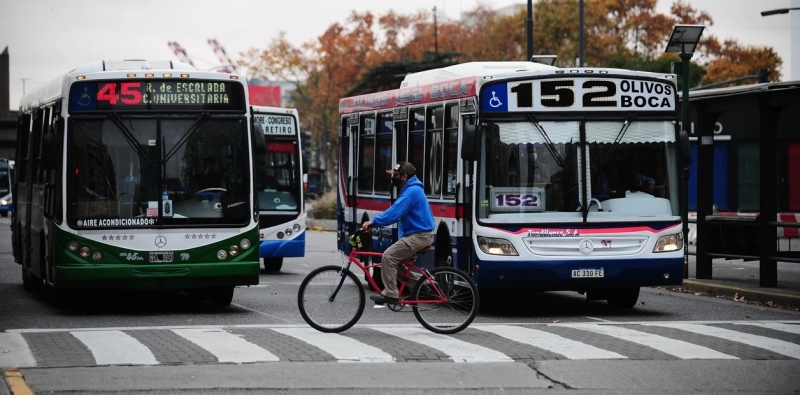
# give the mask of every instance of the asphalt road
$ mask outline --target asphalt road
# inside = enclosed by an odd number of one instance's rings
[[[613,310],[604,302],[587,302],[583,296],[567,292],[516,295],[482,311],[470,328],[456,335],[442,336],[425,331],[410,312],[396,313],[369,305],[357,326],[342,334],[322,335],[306,326],[296,307],[297,288],[304,275],[321,265],[341,262],[333,232],[309,231],[306,258],[287,259],[280,274],[261,274],[261,285],[237,289],[230,308],[216,309],[178,293],[112,292],[86,294],[79,308],[56,310],[43,294],[29,294],[22,289],[20,271],[10,254],[10,234],[5,222],[0,222],[0,366],[14,368],[4,375],[6,383],[21,383],[38,393],[259,393],[268,389],[291,392],[336,393],[419,393],[434,389],[442,393],[572,393],[580,390],[593,393],[714,393],[736,391],[740,393],[788,392],[800,388],[793,378],[800,369],[800,313],[661,289],[643,289],[638,306],[631,310]],[[529,341],[507,331],[522,328],[524,335],[537,335]],[[139,355],[153,355],[149,363],[136,362]],[[0,395],[9,390],[0,379]]]

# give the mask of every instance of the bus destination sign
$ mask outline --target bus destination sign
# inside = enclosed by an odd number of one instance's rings
[[[260,124],[265,135],[295,135],[297,134],[295,122],[295,117],[287,115],[259,114],[255,114],[254,117],[256,122]]]
[[[482,112],[519,112],[600,111],[648,111],[669,112],[676,111],[677,95],[675,85],[671,82],[659,80],[650,80],[608,76],[610,77],[595,77],[553,78],[517,81],[505,81],[487,85],[482,88],[480,106]]]
[[[181,80],[128,79],[124,80],[113,80],[77,82],[73,85],[70,95],[70,112],[109,111],[198,110],[245,110],[244,91],[241,82],[213,80]]]

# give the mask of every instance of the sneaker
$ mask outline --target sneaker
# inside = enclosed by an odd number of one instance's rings
[[[390,304],[398,304],[400,299],[396,298],[389,297],[382,295],[373,295],[369,298],[374,301],[376,305],[383,305],[387,303]]]

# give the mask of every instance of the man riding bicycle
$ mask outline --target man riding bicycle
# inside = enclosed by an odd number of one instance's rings
[[[399,263],[432,244],[434,236],[433,231],[435,225],[432,212],[423,188],[422,182],[414,175],[416,170],[410,162],[401,161],[392,169],[385,171],[391,175],[392,183],[399,191],[398,198],[389,209],[361,225],[365,231],[373,225],[384,226],[399,222],[398,230],[399,240],[386,249],[382,256],[381,267],[381,277],[385,288],[380,295],[374,295],[369,298],[379,305],[387,303],[394,304],[399,303],[399,294],[396,281]]]

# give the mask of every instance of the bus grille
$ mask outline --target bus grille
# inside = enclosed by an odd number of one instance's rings
[[[648,240],[648,236],[577,236],[575,237],[533,237],[523,238],[523,241],[532,254],[545,256],[614,256],[635,255],[642,251]]]

